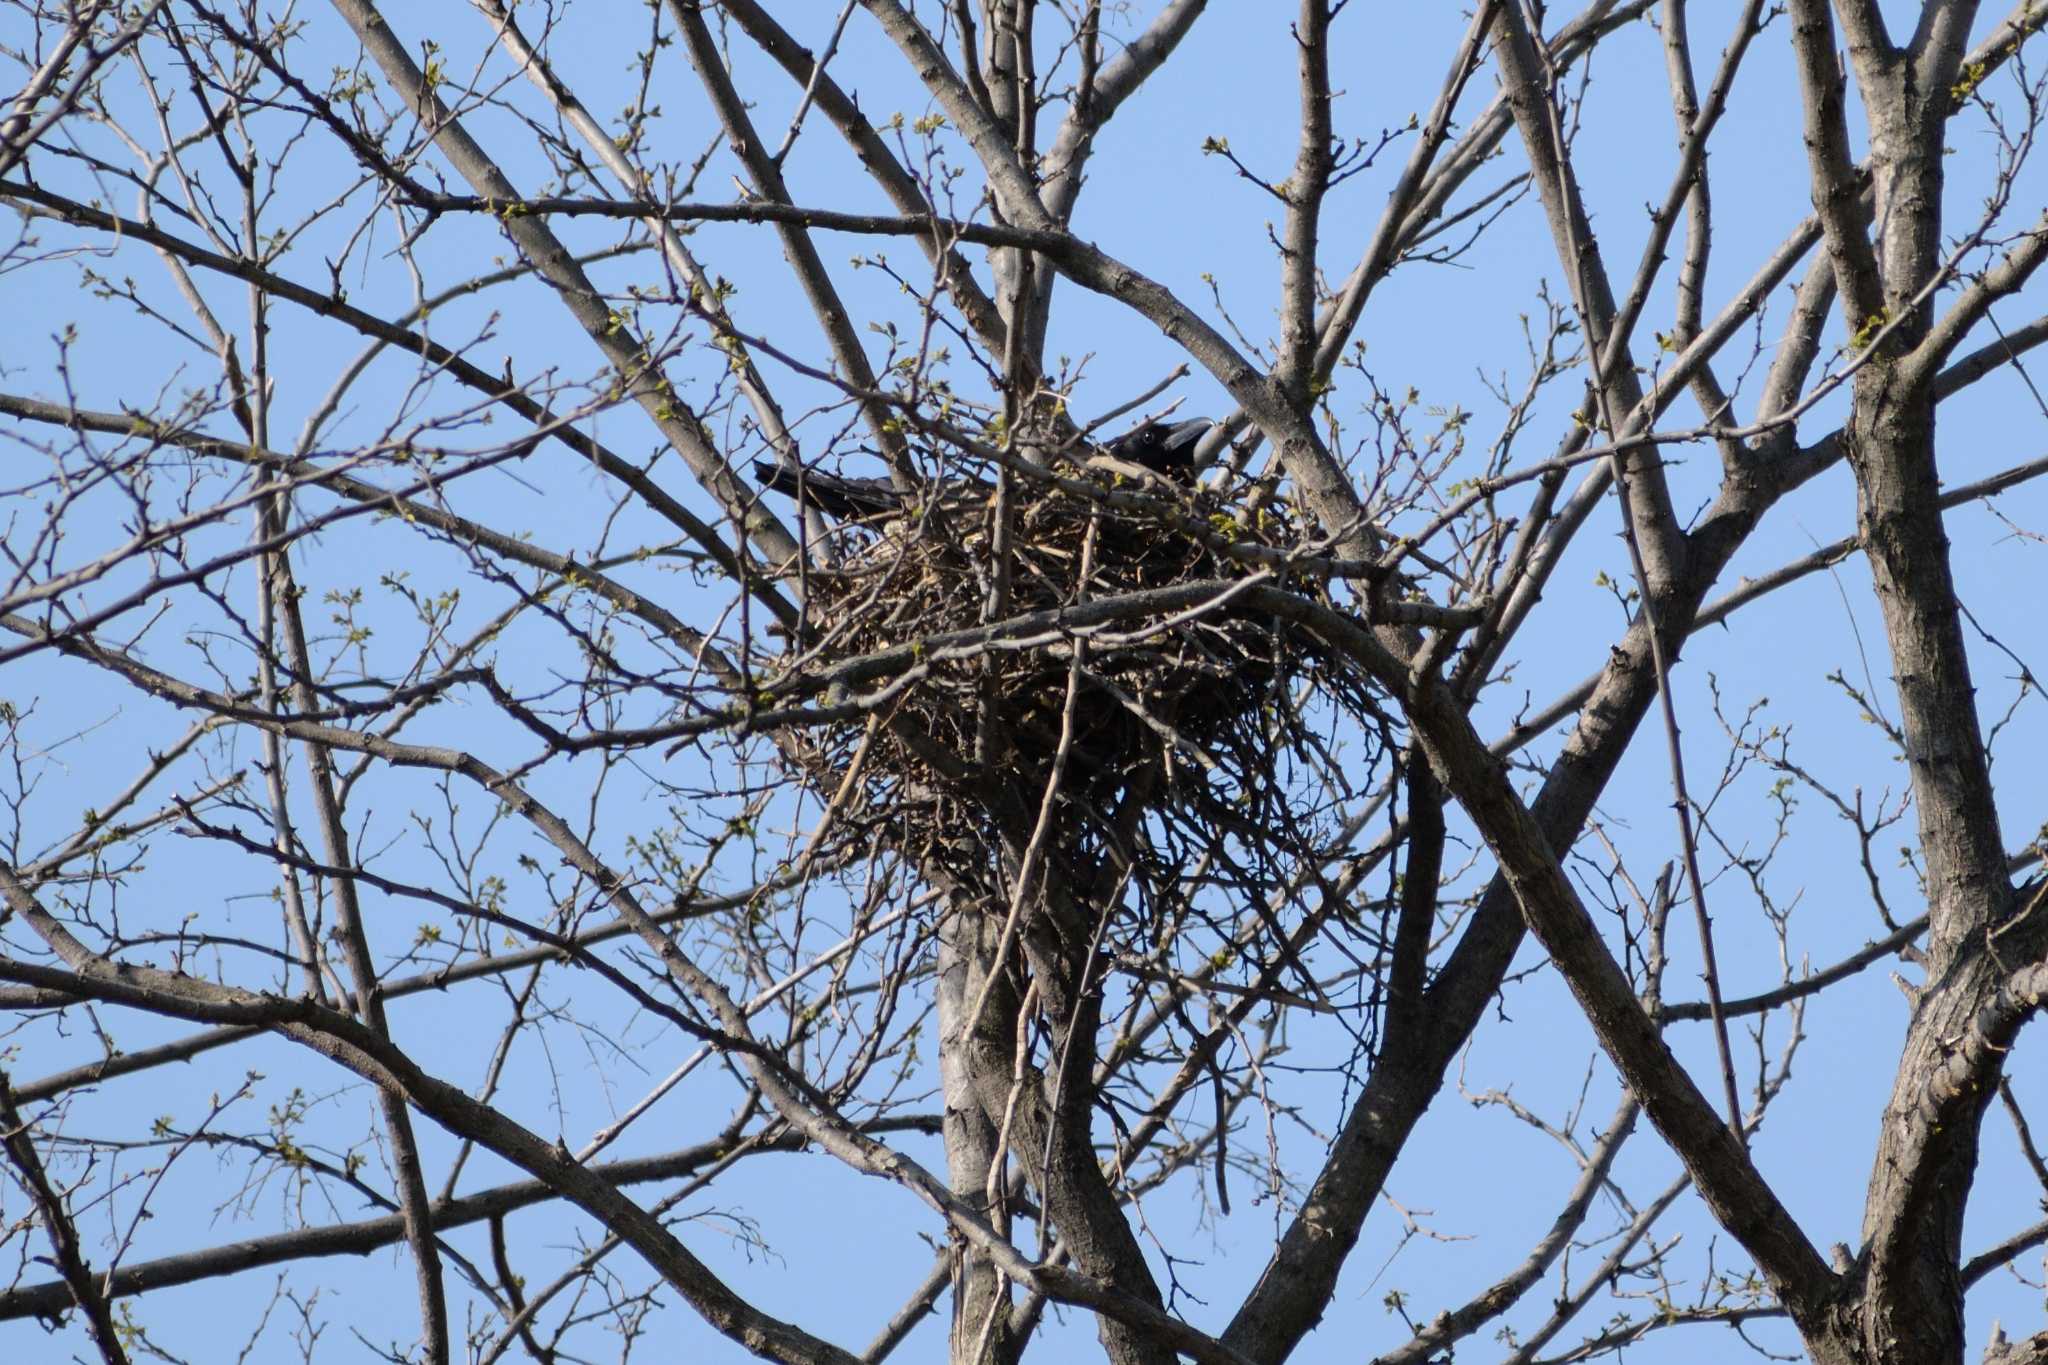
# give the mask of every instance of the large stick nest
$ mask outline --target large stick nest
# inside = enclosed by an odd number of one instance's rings
[[[1057,787],[1044,840],[1048,873],[1102,891],[1129,873],[1143,894],[1185,903],[1184,875],[1263,900],[1281,874],[1326,851],[1327,812],[1372,765],[1386,734],[1367,683],[1308,630],[1257,608],[1242,590],[1251,577],[1320,596],[1321,586],[1273,570],[1274,554],[1301,550],[1306,530],[1283,506],[1259,507],[1159,480],[1115,476],[1045,487],[1019,476],[1009,498],[1007,552],[999,548],[997,500],[979,485],[958,485],[844,543],[838,565],[810,573],[805,645],[823,666],[1031,615],[1041,623],[1022,637],[911,651],[910,668],[875,693],[871,725],[848,725],[813,753],[810,778],[828,794],[857,762],[862,804],[902,853],[996,893],[1018,858],[1018,827],[1036,824],[1049,786]],[[1075,625],[1087,606],[1134,594],[1210,585],[1144,616]]]

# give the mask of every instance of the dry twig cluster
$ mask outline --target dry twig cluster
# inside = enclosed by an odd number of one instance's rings
[[[900,851],[1003,900],[1024,853],[1001,845],[989,810],[1034,811],[1054,877],[1098,905],[1133,885],[1156,914],[1186,910],[1193,891],[1208,887],[1238,907],[1267,897],[1283,870],[1323,851],[1327,811],[1343,783],[1326,738],[1339,715],[1384,737],[1368,684],[1309,631],[1250,605],[1241,590],[1252,582],[1289,583],[1269,566],[1253,568],[1247,546],[1288,555],[1301,550],[1306,530],[1287,509],[1154,482],[1138,496],[1069,479],[1038,490],[1019,485],[1003,536],[995,497],[970,484],[878,525],[833,568],[811,573],[806,661],[817,666],[912,646],[912,665],[879,688],[866,725],[846,725],[811,753],[809,778],[829,794],[854,774],[864,809]],[[1030,633],[978,638],[977,629],[998,616],[1043,623]],[[1091,604],[1155,602],[1144,614],[1097,617]]]

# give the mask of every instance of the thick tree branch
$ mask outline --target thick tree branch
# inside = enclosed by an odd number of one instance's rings
[[[1298,65],[1299,141],[1293,171],[1282,187],[1287,208],[1279,241],[1281,261],[1280,347],[1274,373],[1275,381],[1297,408],[1308,409],[1317,349],[1316,305],[1320,278],[1317,262],[1322,206],[1334,168],[1329,50],[1331,16],[1328,0],[1302,0],[1293,30]]]
[[[1792,19],[1793,46],[1798,62],[1812,194],[1834,264],[1836,283],[1852,321],[1852,328],[1881,325],[1886,315],[1877,259],[1864,229],[1860,182],[1849,148],[1843,78],[1837,60],[1827,0],[1787,0]]]
[[[75,1305],[85,1316],[90,1337],[106,1365],[125,1365],[129,1358],[111,1311],[110,1293],[104,1276],[95,1276],[85,1261],[74,1220],[62,1196],[52,1184],[36,1149],[34,1131],[18,1110],[7,1073],[0,1071],[0,1143],[52,1246],[61,1281],[49,1287],[47,1317],[54,1319],[63,1309]]]
[[[1716,1218],[1752,1255],[1781,1301],[1806,1330],[1821,1330],[1835,1281],[1827,1265],[1750,1162],[1741,1142],[1721,1119],[1665,1045],[1577,898],[1539,824],[1508,783],[1505,769],[1473,731],[1461,707],[1440,684],[1420,684],[1408,692],[1409,715],[1444,770],[1447,789],[1483,832],[1534,933],[1556,963],[1615,1065],[1664,1138],[1678,1155]]]
[[[642,409],[726,513],[774,563],[793,562],[800,554],[798,543],[730,469],[700,419],[687,408],[655,364],[634,328],[620,326],[618,316],[544,221],[512,213],[503,219],[503,230],[547,282],[617,374],[619,383]],[[508,204],[520,198],[511,181],[436,95],[420,68],[369,0],[331,0],[395,90],[417,114],[436,145],[477,193]]]
[[[1553,101],[1556,96],[1541,53],[1518,4],[1505,4],[1495,12],[1495,49],[1521,141],[1549,221],[1555,252],[1565,268],[1586,332],[1587,352],[1593,363],[1593,382],[1611,439],[1624,439],[1623,419],[1636,413],[1645,400],[1626,335],[1617,328],[1619,317],[1609,276],[1590,222]],[[1647,578],[1645,591],[1662,594],[1683,570],[1684,545],[1661,466],[1652,450],[1636,449],[1617,457],[1626,474],[1626,511],[1641,547]]]
[[[286,1265],[338,1255],[362,1256],[405,1239],[404,1219],[395,1214],[352,1222],[314,1226],[261,1237],[245,1238],[200,1250],[122,1265],[106,1278],[108,1296],[117,1298],[213,1279],[271,1265]],[[807,1144],[786,1131],[772,1135],[726,1136],[670,1152],[591,1165],[589,1169],[614,1187],[686,1178],[722,1162],[742,1148],[750,1154],[804,1153]],[[487,1221],[560,1198],[559,1192],[542,1179],[509,1183],[436,1202],[431,1211],[432,1228],[437,1234]],[[52,1282],[0,1291],[0,1321],[52,1316],[71,1303],[69,1287]],[[930,1117],[895,1117],[870,1124],[874,1132],[936,1132],[938,1124]]]

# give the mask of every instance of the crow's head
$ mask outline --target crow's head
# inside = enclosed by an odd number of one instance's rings
[[[1177,476],[1192,470],[1195,447],[1214,423],[1200,418],[1171,424],[1156,421],[1146,423],[1110,443],[1106,448],[1111,455],[1134,463],[1158,473]]]

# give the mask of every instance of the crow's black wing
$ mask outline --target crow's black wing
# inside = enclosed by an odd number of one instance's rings
[[[890,514],[901,509],[903,496],[887,478],[850,478],[816,470],[802,470],[764,460],[755,460],[754,477],[765,488],[782,494],[842,520]]]

